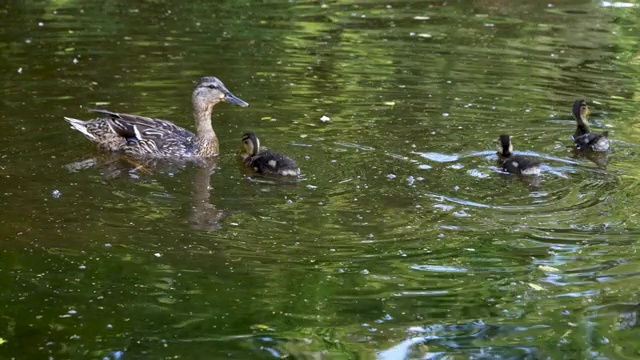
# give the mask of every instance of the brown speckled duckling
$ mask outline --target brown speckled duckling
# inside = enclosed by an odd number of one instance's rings
[[[574,142],[579,150],[589,150],[602,152],[610,150],[610,145],[608,137],[608,131],[598,134],[591,132],[586,119],[590,112],[587,104],[585,100],[576,100],[573,105],[572,112],[577,124],[573,137]]]
[[[512,154],[513,150],[513,144],[509,135],[500,135],[499,140],[499,149],[498,154],[499,162],[503,170],[512,174],[523,175],[539,175],[541,172],[540,162],[521,156],[515,156]]]
[[[253,132],[246,132],[242,138],[242,150],[241,154],[243,161],[246,165],[257,173],[262,174],[273,174],[285,176],[296,176],[300,175],[300,170],[295,161],[282,154],[265,149],[261,149],[259,140]]]

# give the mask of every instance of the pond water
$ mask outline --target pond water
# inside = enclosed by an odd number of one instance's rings
[[[3,105],[0,115],[0,349],[1,358],[192,359],[345,359],[588,358],[609,359],[640,357],[640,256],[638,252],[640,193],[639,125],[640,39],[638,3],[596,1],[426,1],[224,1],[188,3],[174,0],[85,2],[59,1],[12,1],[0,3],[0,93]],[[213,119],[222,153],[210,166],[136,167],[124,159],[100,154],[63,120],[64,115],[89,120],[92,107],[169,119],[192,130],[190,96],[195,80],[214,74],[251,107],[217,105]],[[305,176],[293,183],[255,177],[242,170],[235,156],[243,131],[254,130],[265,145],[296,158]],[[609,130],[614,148],[607,158],[594,161],[573,152],[571,104],[577,98],[587,98],[593,111],[590,121],[597,131]],[[516,150],[544,161],[541,177],[525,180],[500,174],[495,167],[496,140],[501,133],[512,134]]]

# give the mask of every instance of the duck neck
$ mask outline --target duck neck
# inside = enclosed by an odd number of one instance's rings
[[[194,115],[196,131],[196,135],[201,146],[202,155],[207,156],[211,156],[217,154],[218,150],[218,141],[212,126],[211,116],[212,114],[213,104],[202,106],[194,101]]]
[[[576,120],[577,125],[576,134],[582,135],[588,133],[590,130],[585,118],[580,114],[574,114],[574,117]]]

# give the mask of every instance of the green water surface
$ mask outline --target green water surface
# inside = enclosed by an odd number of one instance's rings
[[[640,105],[640,3],[593,1],[436,1],[374,0],[281,1],[239,0],[196,2],[169,0],[125,1],[0,1],[0,359],[385,359],[635,359],[640,357],[640,256],[638,252],[640,193]],[[249,108],[218,104],[213,118],[222,153],[208,168],[177,166],[139,169],[121,158],[101,155],[63,120],[64,115],[89,120],[91,107],[163,118],[193,130],[190,96],[194,83],[203,75],[217,75]],[[258,178],[243,171],[235,158],[243,131],[255,130],[264,145],[296,158],[304,175],[297,184]],[[599,163],[573,152],[570,136],[574,126],[569,107],[577,97],[590,101],[594,130],[611,132],[613,151]],[[511,133],[517,151],[545,162],[542,177],[523,180],[497,173],[495,154],[497,136]]]

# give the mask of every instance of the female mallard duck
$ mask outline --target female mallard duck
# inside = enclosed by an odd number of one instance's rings
[[[71,124],[72,128],[79,131],[91,141],[97,144],[100,149],[115,152],[122,152],[130,156],[163,158],[176,157],[192,157],[205,158],[217,155],[219,150],[219,142],[212,127],[211,118],[212,110],[215,105],[222,101],[245,107],[249,105],[231,93],[220,80],[215,77],[210,76],[201,78],[196,85],[192,95],[193,115],[195,119],[196,132],[195,134],[166,120],[112,112],[104,110],[91,110],[103,115],[97,119],[86,121],[65,117],[65,120]]]
[[[243,134],[242,141],[243,142],[241,154],[244,163],[258,173],[274,174],[286,176],[299,176],[300,170],[295,161],[280,153],[272,152],[266,149],[261,149],[259,140],[253,132],[248,132]]]
[[[606,151],[610,149],[610,146],[608,136],[608,132],[606,131],[600,134],[596,134],[591,132],[587,123],[587,117],[590,111],[585,100],[575,100],[572,111],[575,119],[577,123],[577,127],[573,135],[574,142],[580,150],[586,149],[596,151]]]
[[[511,141],[511,137],[508,135],[500,135],[499,140],[499,149],[498,153],[499,163],[503,170],[512,174],[523,175],[538,175],[541,171],[540,163],[534,160],[521,156],[512,156],[513,149],[513,145]]]

